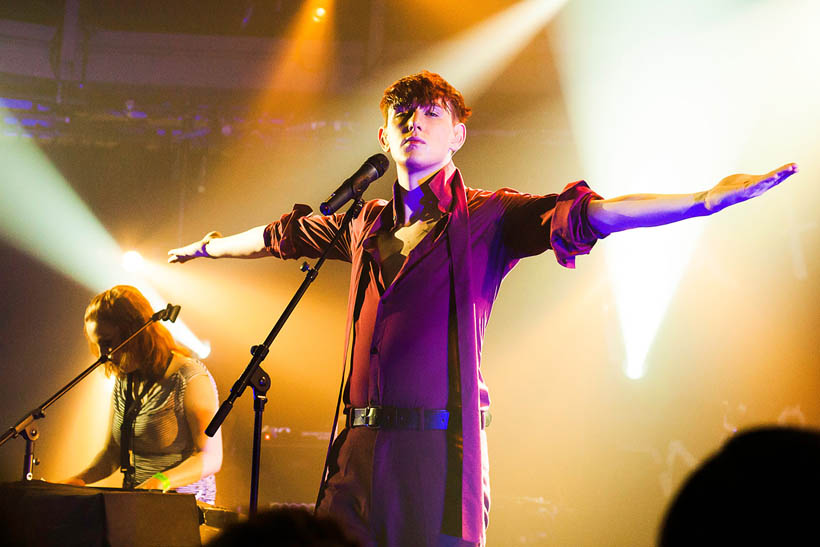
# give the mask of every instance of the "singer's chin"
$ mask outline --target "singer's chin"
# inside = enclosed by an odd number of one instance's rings
[[[118,361],[110,361],[112,370],[117,374],[123,376],[131,373],[137,371],[139,367],[137,363],[130,359],[122,358]]]
[[[406,154],[403,162],[406,168],[411,171],[422,171],[436,166],[437,162],[431,162],[421,154],[421,150],[412,149]]]

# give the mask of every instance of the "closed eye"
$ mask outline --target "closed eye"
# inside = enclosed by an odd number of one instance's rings
[[[442,109],[438,106],[434,106],[427,109],[426,109],[425,113],[427,116],[434,117],[440,117],[442,113]]]

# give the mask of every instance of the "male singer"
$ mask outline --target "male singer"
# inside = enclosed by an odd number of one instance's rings
[[[575,255],[588,253],[596,241],[616,231],[665,224],[712,213],[765,192],[798,171],[792,163],[764,175],[731,175],[703,193],[678,195],[633,195],[603,200],[582,181],[569,184],[560,194],[528,195],[509,189],[486,191],[466,187],[451,158],[465,143],[470,110],[459,92],[437,74],[423,72],[400,79],[386,90],[380,104],[385,123],[378,129],[379,144],[395,161],[398,174],[391,201],[369,200],[329,255],[352,263],[347,325],[352,327],[352,369],[345,388],[346,425],[335,442],[324,491],[317,511],[337,517],[351,534],[367,545],[483,545],[489,505],[488,465],[485,430],[489,420],[489,395],[479,370],[483,332],[502,279],[520,259],[552,249],[560,265],[573,268]],[[307,206],[298,206],[279,220],[226,238],[212,232],[199,241],[169,252],[169,262],[182,262],[199,257],[255,258],[270,255],[281,258],[317,257],[339,227],[342,215],[315,216]]]

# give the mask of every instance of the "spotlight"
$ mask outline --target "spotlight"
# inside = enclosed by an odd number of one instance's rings
[[[136,251],[131,251],[126,252],[123,256],[122,261],[123,268],[127,271],[131,273],[136,273],[142,270],[144,265],[144,261],[142,256]]]
[[[135,250],[124,254],[119,246],[63,177],[36,146],[24,144],[18,146],[0,146],[0,223],[0,238],[95,292],[126,282],[136,286],[148,300],[154,309],[164,308],[167,303],[156,290],[143,281],[123,276],[123,270],[145,274],[149,266]],[[174,337],[191,349],[202,359],[211,353],[210,343],[199,340],[182,321],[167,326]],[[0,120],[9,115],[0,97]],[[85,244],[78,247],[73,240],[78,233]],[[59,232],[48,228],[54,224],[67,228]]]
[[[326,12],[325,8],[319,7],[315,11],[314,10],[313,21],[318,23],[319,22],[323,19],[326,14]]]

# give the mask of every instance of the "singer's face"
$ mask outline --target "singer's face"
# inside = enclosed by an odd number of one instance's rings
[[[433,104],[413,106],[399,106],[390,108],[385,126],[379,129],[379,140],[385,152],[389,152],[399,167],[404,168],[409,172],[422,171],[441,167],[450,161],[452,154],[460,148],[466,136],[465,125],[455,120],[443,102],[438,102]]]
[[[122,339],[118,328],[103,322],[85,321],[85,332],[92,354],[98,357],[104,352],[106,353],[121,343]],[[128,373],[133,371],[136,367],[134,359],[127,358],[127,354],[122,349],[117,355],[113,356],[111,361],[117,364],[117,370],[123,373]]]

